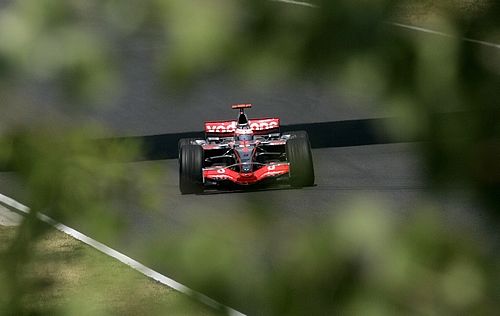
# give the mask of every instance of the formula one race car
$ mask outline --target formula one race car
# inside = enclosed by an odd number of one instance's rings
[[[244,110],[251,107],[251,104],[232,105],[233,109],[239,110],[238,120],[205,122],[205,139],[197,139],[187,138],[179,140],[179,184],[181,194],[200,193],[207,188],[243,188],[259,184],[280,183],[288,184],[294,187],[310,186],[314,184],[314,171],[310,144],[307,133],[303,131],[280,133],[280,118],[248,119]]]

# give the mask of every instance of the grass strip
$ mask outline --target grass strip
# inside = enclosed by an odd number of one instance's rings
[[[153,280],[147,278],[138,272],[67,235],[55,230],[51,230],[32,247],[33,260],[28,264],[18,263],[20,276],[26,290],[23,299],[23,308],[30,314],[94,315],[216,315],[215,311],[204,305]],[[13,227],[0,226],[0,254],[4,260],[17,260],[5,256],[5,252],[16,234],[17,228]],[[0,286],[0,295],[7,289]],[[2,307],[0,303],[0,315]]]

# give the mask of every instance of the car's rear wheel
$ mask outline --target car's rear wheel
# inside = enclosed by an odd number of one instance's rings
[[[180,156],[181,148],[186,145],[192,144],[192,141],[197,140],[194,138],[180,138],[178,142],[178,152],[179,162],[180,160]]]
[[[298,135],[294,138],[292,138],[287,141],[286,148],[287,159],[290,164],[290,184],[294,187],[313,186],[315,180],[312,156],[310,144],[307,133],[303,132]]]
[[[183,146],[180,148],[179,169],[179,184],[180,190],[182,194],[189,194],[198,193],[202,192],[203,188],[202,178],[203,158],[203,150],[201,146],[188,144]]]

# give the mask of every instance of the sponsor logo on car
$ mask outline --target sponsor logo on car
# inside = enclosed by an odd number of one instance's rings
[[[205,122],[205,132],[210,133],[231,133],[235,132],[237,125],[236,121],[229,121],[225,122]],[[279,119],[264,119],[260,120],[250,120],[249,123],[253,131],[259,131],[273,129],[279,127]]]

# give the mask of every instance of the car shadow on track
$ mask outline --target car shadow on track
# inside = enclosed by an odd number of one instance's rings
[[[300,190],[308,188],[317,187],[317,183],[309,187],[297,188],[289,186],[282,186],[262,187],[240,188],[234,188],[207,190],[201,193],[197,193],[196,195],[214,195],[221,194],[250,193],[255,192],[278,191]]]

